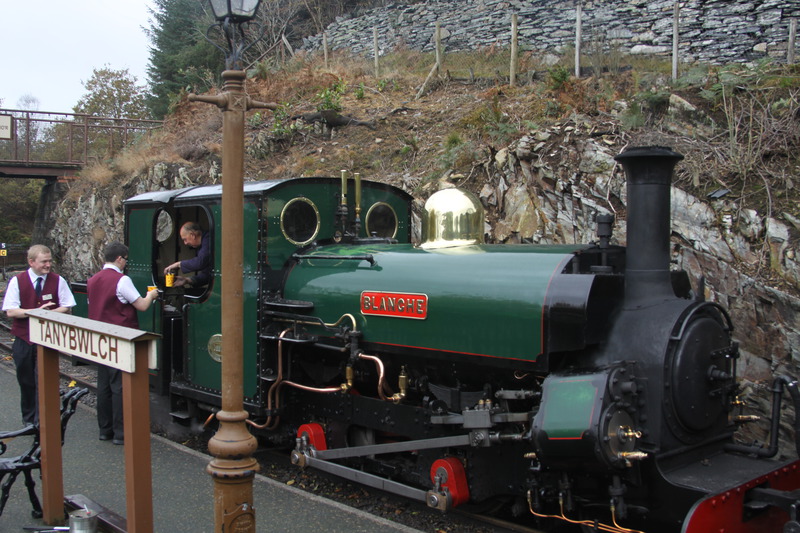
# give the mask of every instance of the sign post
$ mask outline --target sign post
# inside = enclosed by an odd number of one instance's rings
[[[158,334],[46,310],[28,311],[31,342],[38,345],[40,439],[42,452],[43,519],[47,525],[61,524],[64,520],[64,505],[61,442],[58,356],[60,352],[123,371],[123,412],[124,416],[127,517],[127,532],[132,533],[153,533],[152,483],[150,437],[149,383],[147,368],[155,368],[155,344]]]

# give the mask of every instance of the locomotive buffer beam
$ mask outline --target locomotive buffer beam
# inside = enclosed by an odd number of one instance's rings
[[[767,507],[772,506],[780,508],[789,514],[790,520],[784,527],[784,531],[789,532],[800,532],[800,523],[798,520],[798,510],[800,510],[800,490],[788,491],[773,489],[765,487],[758,487],[748,491],[748,501],[745,502],[745,508],[755,511],[761,510]]]
[[[325,450],[318,450],[305,444],[292,451],[291,463],[303,467],[311,467],[358,483],[425,503],[443,511],[449,508],[450,498],[446,492],[426,491],[342,465],[330,462],[329,460],[425,449],[475,445],[475,441],[472,435],[457,436],[426,439],[404,442],[362,446]]]

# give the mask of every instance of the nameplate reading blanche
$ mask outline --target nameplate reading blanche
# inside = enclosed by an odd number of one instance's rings
[[[400,318],[405,318],[423,320],[427,319],[428,301],[428,296],[424,294],[412,293],[400,293],[377,291],[362,291],[360,299],[361,306],[361,313],[365,315],[373,315]]]
[[[157,334],[66,314],[43,310],[28,311],[30,339],[32,343],[50,348],[85,360],[131,373],[135,372],[135,349],[138,342],[147,341],[148,365],[151,369],[156,367],[156,344]]]

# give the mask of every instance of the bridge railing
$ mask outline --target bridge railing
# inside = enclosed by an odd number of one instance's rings
[[[86,114],[47,112],[11,109],[0,109],[0,162],[27,165],[83,166],[93,158],[102,159],[112,157],[121,149],[151,130],[161,127],[163,121],[94,116]]]

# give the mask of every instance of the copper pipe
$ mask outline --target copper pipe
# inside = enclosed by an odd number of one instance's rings
[[[559,494],[560,515],[551,515],[538,513],[533,510],[531,492],[532,491],[528,491],[528,501],[530,514],[542,518],[553,518],[563,520],[569,523],[581,525],[585,525],[592,528],[596,528],[600,531],[612,533],[645,533],[638,530],[625,528],[617,524],[616,517],[615,507],[612,503],[611,509],[613,525],[609,525],[591,520],[576,520],[568,518],[564,513],[563,494]]]
[[[267,397],[267,409],[271,412],[280,408],[280,401],[279,390],[284,384],[304,390],[322,393],[345,392],[351,388],[349,384],[344,384],[338,387],[333,387],[321,388],[311,387],[288,381],[283,380],[283,337],[293,329],[288,327],[280,333],[278,340],[278,369],[276,381],[269,389]],[[276,416],[270,415],[264,423],[260,424],[248,419],[245,423],[254,428],[271,430],[276,428],[279,422],[280,418]],[[371,356],[365,356],[364,358],[374,359],[379,367],[380,374],[379,387],[379,394],[383,400],[388,399],[382,394],[381,389],[389,387],[385,384],[384,377],[383,364],[378,358]],[[350,320],[354,331],[356,328],[356,322],[355,318],[352,314],[346,313],[339,318],[334,324],[324,323],[326,327],[336,327],[346,319]]]
[[[278,362],[277,377],[275,382],[269,389],[267,397],[267,407],[268,411],[272,411],[274,392],[275,394],[283,378],[283,361],[282,350],[283,342],[282,340],[285,335],[291,331],[291,328],[287,328],[280,333],[278,340],[278,352],[277,356]],[[275,419],[273,423],[273,417],[271,414],[263,424],[258,424],[248,419],[246,424],[258,429],[274,429],[279,421],[279,417],[274,417]],[[277,408],[277,399],[276,401],[276,410]]]
[[[273,411],[273,404],[276,411],[280,408],[280,399],[279,390],[283,385],[287,385],[304,390],[321,393],[344,392],[350,388],[345,385],[337,387],[319,388],[311,387],[285,380],[283,380],[283,356],[282,351],[283,343],[282,339],[292,328],[287,328],[280,333],[278,341],[278,375],[276,381],[270,388],[268,392],[268,399],[267,407],[269,411]],[[247,419],[247,424],[253,428],[272,430],[276,428],[280,420],[280,417],[270,415],[263,424],[259,424]]]
[[[378,385],[377,389],[378,395],[381,400],[388,400],[384,393],[385,381],[385,368],[383,363],[378,357],[361,353],[359,353],[359,358],[374,361],[378,370],[379,374]]]
[[[303,385],[293,382],[287,380],[281,381],[281,385],[287,385],[304,390],[313,392],[326,393],[343,392],[347,389],[345,386],[333,387],[319,388]]]
[[[344,385],[337,387],[317,388],[299,384],[288,380],[284,380],[277,383],[269,390],[276,389],[276,399],[275,407],[277,410],[280,406],[279,401],[280,396],[277,393],[282,386],[286,385],[311,392],[326,393],[345,392],[348,388]],[[258,424],[250,420],[247,420],[248,425],[255,428],[271,430],[275,429],[280,419],[279,417],[274,417],[270,416],[264,424]]]

